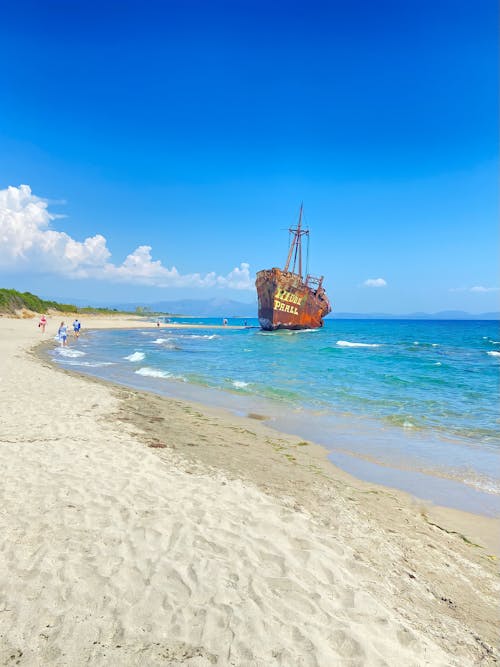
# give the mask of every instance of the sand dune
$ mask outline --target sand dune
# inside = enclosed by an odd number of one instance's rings
[[[410,502],[372,486],[353,483],[328,464],[314,448],[295,447],[294,462],[273,444],[279,436],[252,420],[234,420],[181,403],[108,386],[56,370],[28,352],[40,337],[32,321],[19,321],[0,318],[0,397],[1,415],[0,440],[0,664],[77,666],[84,665],[294,666],[471,665],[495,663],[496,590],[494,565],[486,550],[469,546],[461,537],[430,525]],[[295,446],[292,438],[280,438],[282,450]]]

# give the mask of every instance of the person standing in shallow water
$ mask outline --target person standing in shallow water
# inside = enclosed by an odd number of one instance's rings
[[[61,346],[67,346],[67,328],[64,321],[62,321],[59,328],[58,333],[59,339],[61,343]]]
[[[74,335],[77,339],[79,337],[81,325],[78,319],[74,319],[76,320],[73,323],[73,327]]]

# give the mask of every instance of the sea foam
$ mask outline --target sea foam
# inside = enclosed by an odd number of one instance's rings
[[[372,343],[374,344],[366,343],[359,343],[340,340],[336,342],[336,344],[341,347],[355,348],[356,347],[378,347],[381,345],[379,344]]]
[[[206,339],[210,340],[215,339],[221,337],[215,334],[210,335],[190,334],[192,335],[187,335],[182,337],[193,339]]]
[[[288,335],[292,335],[308,333],[315,333],[320,331],[321,330],[316,328],[314,329],[308,329],[288,330],[280,330],[281,334],[285,333]]]
[[[496,351],[488,351],[487,354],[491,356],[498,357],[500,357],[500,352]]]
[[[135,373],[147,377],[153,377],[157,378],[175,380],[179,380],[185,382],[186,380],[183,376],[179,375],[179,376],[174,375],[166,371],[161,370],[148,367],[143,367],[135,371]]]
[[[156,340],[152,341],[152,343],[157,345],[161,345],[166,349],[181,349],[172,342],[175,341],[175,338],[170,337],[168,338],[157,338]]]
[[[82,367],[90,367],[94,368],[107,366],[114,365],[114,362],[100,362],[78,361],[69,359],[63,361],[64,365],[68,365]]]
[[[58,354],[64,357],[69,358],[75,358],[83,356],[85,356],[86,353],[82,351],[74,349],[68,348],[63,348],[65,347],[58,349]]]
[[[124,357],[124,359],[133,362],[141,361],[145,358],[145,354],[144,353],[139,351],[135,351],[135,352],[129,355]]]
[[[143,376],[152,377],[163,378],[167,378],[171,377],[171,374],[165,371],[160,371],[162,370],[155,369],[148,367],[143,367],[135,371],[135,373]]]

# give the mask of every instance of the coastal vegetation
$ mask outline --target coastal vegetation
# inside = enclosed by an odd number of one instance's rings
[[[0,314],[14,315],[17,311],[26,310],[41,314],[53,310],[65,313],[69,312],[74,313],[96,313],[111,314],[121,312],[116,309],[102,308],[98,308],[89,306],[83,307],[78,307],[73,304],[65,304],[49,300],[45,300],[29,292],[20,292],[14,289],[0,288]]]

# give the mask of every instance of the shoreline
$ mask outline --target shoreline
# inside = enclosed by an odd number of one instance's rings
[[[186,401],[207,408],[223,409],[228,418],[251,412],[263,414],[266,425],[275,432],[315,443],[324,448],[332,465],[365,482],[404,492],[423,505],[435,505],[482,517],[500,519],[499,496],[493,492],[496,482],[495,478],[488,486],[487,471],[495,469],[486,467],[489,461],[477,460],[478,467],[453,469],[453,463],[425,456],[436,448],[443,450],[449,437],[437,431],[416,430],[409,433],[371,417],[344,413],[315,416],[310,412],[289,410],[271,399],[221,388],[172,381],[159,383],[136,375],[97,369],[90,373],[75,369],[87,377],[99,377],[104,381],[176,400]],[[472,443],[460,440],[457,435],[455,455],[460,458]],[[401,449],[409,451],[407,460],[397,456]],[[175,328],[190,329],[190,325],[183,324]]]
[[[182,398],[170,398],[152,392],[118,384],[111,381],[60,367],[56,370],[108,387],[119,397],[123,404],[117,418],[121,421],[130,421],[128,414],[132,412],[134,425],[141,430],[136,434],[146,445],[154,447],[157,442],[162,449],[162,427],[157,424],[165,419],[162,415],[181,410],[204,421],[216,420],[226,423],[230,429],[264,438],[273,450],[280,452],[282,456],[301,468],[301,476],[313,467],[315,477],[316,473],[329,481],[343,484],[354,492],[364,494],[385,494],[405,505],[415,508],[428,524],[438,520],[444,524],[436,526],[444,531],[454,533],[467,543],[473,543],[496,557],[500,557],[500,540],[494,538],[500,527],[500,519],[436,504],[395,487],[364,480],[333,464],[328,458],[329,452],[323,445],[307,440],[300,440],[300,436],[278,430],[267,424],[267,418],[257,412],[239,416],[223,408],[218,408]],[[266,492],[272,491],[275,496],[286,495],[287,489],[276,486],[267,478],[255,480],[243,467],[230,465],[227,458],[204,456],[204,452],[198,448],[194,457],[186,447],[176,447],[189,459],[201,461],[239,479],[256,484]],[[308,511],[314,513],[314,503],[301,499]],[[296,497],[296,489],[290,494]],[[269,450],[260,453],[269,454]]]
[[[204,402],[193,397],[163,395],[155,392],[118,383],[111,380],[62,366],[52,361],[48,355],[48,349],[57,347],[53,340],[45,340],[31,350],[42,363],[47,362],[56,370],[90,382],[96,382],[117,391],[132,392],[136,396],[155,404],[158,411],[165,412],[170,404],[187,406],[192,410],[229,422],[237,422],[242,429],[259,428],[260,436],[283,443],[297,441],[305,443],[309,446],[308,452],[314,453],[314,465],[322,468],[322,474],[339,478],[351,485],[360,487],[368,494],[373,486],[381,493],[385,493],[396,497],[400,495],[403,503],[420,508],[424,515],[446,523],[453,531],[474,543],[481,543],[492,554],[500,558],[500,527],[500,516],[471,511],[456,507],[443,505],[422,497],[415,493],[382,482],[365,479],[334,463],[330,457],[347,458],[351,468],[355,468],[357,463],[381,469],[383,477],[384,464],[359,456],[354,451],[350,456],[340,451],[329,450],[324,444],[308,438],[304,433],[283,430],[283,417],[277,419],[278,424],[273,424],[274,417],[254,412],[239,415],[235,408],[223,407],[217,402]],[[102,328],[113,329],[144,328],[145,322],[138,322],[136,327],[121,323],[114,327],[110,326],[105,321],[96,326],[86,327],[86,332]],[[158,429],[153,426],[134,409],[138,423],[145,432],[150,431],[153,438],[158,436]],[[176,324],[173,328],[184,329],[193,329],[191,324]],[[222,325],[209,326],[197,325],[201,328],[229,328]],[[220,391],[216,389],[202,388],[208,394]],[[436,477],[442,482],[453,483],[452,479]],[[433,477],[422,472],[414,471],[419,475],[425,475],[431,481]],[[287,452],[287,456],[294,456],[293,447]],[[151,322],[151,328],[157,330],[156,326]],[[405,470],[398,470],[399,475]],[[257,428],[256,421],[261,423]],[[144,441],[148,441],[148,434]],[[245,472],[240,470],[241,476]]]
[[[7,623],[8,650],[23,650],[19,664],[32,664],[34,658],[53,665],[84,664],[84,655],[95,664],[138,664],[145,657],[154,663],[157,642],[172,661],[187,651],[187,665],[221,664],[284,665],[315,664],[376,664],[374,650],[389,664],[442,665],[494,664],[497,615],[493,550],[476,536],[480,522],[493,542],[495,520],[437,507],[424,507],[405,493],[357,480],[328,462],[324,448],[280,433],[252,417],[232,417],[223,411],[123,387],[55,366],[41,355],[33,322],[0,321],[0,335],[8,351],[0,366],[7,427],[0,445],[6,476],[4,535],[10,539],[5,572],[0,569],[0,583],[5,585],[8,614],[0,614],[0,623]],[[125,577],[128,566],[151,571],[141,585],[132,573]],[[127,600],[138,606],[138,626],[128,623]],[[69,627],[83,619],[83,637],[68,640]],[[46,640],[32,630],[38,618],[49,622]],[[92,605],[88,592],[100,599],[96,615],[83,612]],[[171,602],[166,607],[150,595],[163,591]],[[55,579],[50,564],[62,559],[64,567]],[[38,554],[34,571],[26,559],[34,548]],[[171,569],[169,576],[156,578],[165,561]],[[143,590],[151,590],[145,609],[140,601]],[[72,561],[80,563],[75,580],[71,575]],[[45,591],[32,598],[34,581]],[[383,637],[375,619],[386,618]],[[188,540],[177,554],[176,541]],[[121,639],[111,626],[121,625]],[[226,619],[218,630],[214,619]],[[162,548],[161,535],[170,536]],[[293,636],[283,629],[298,628]],[[26,602],[19,608],[15,596]]]

